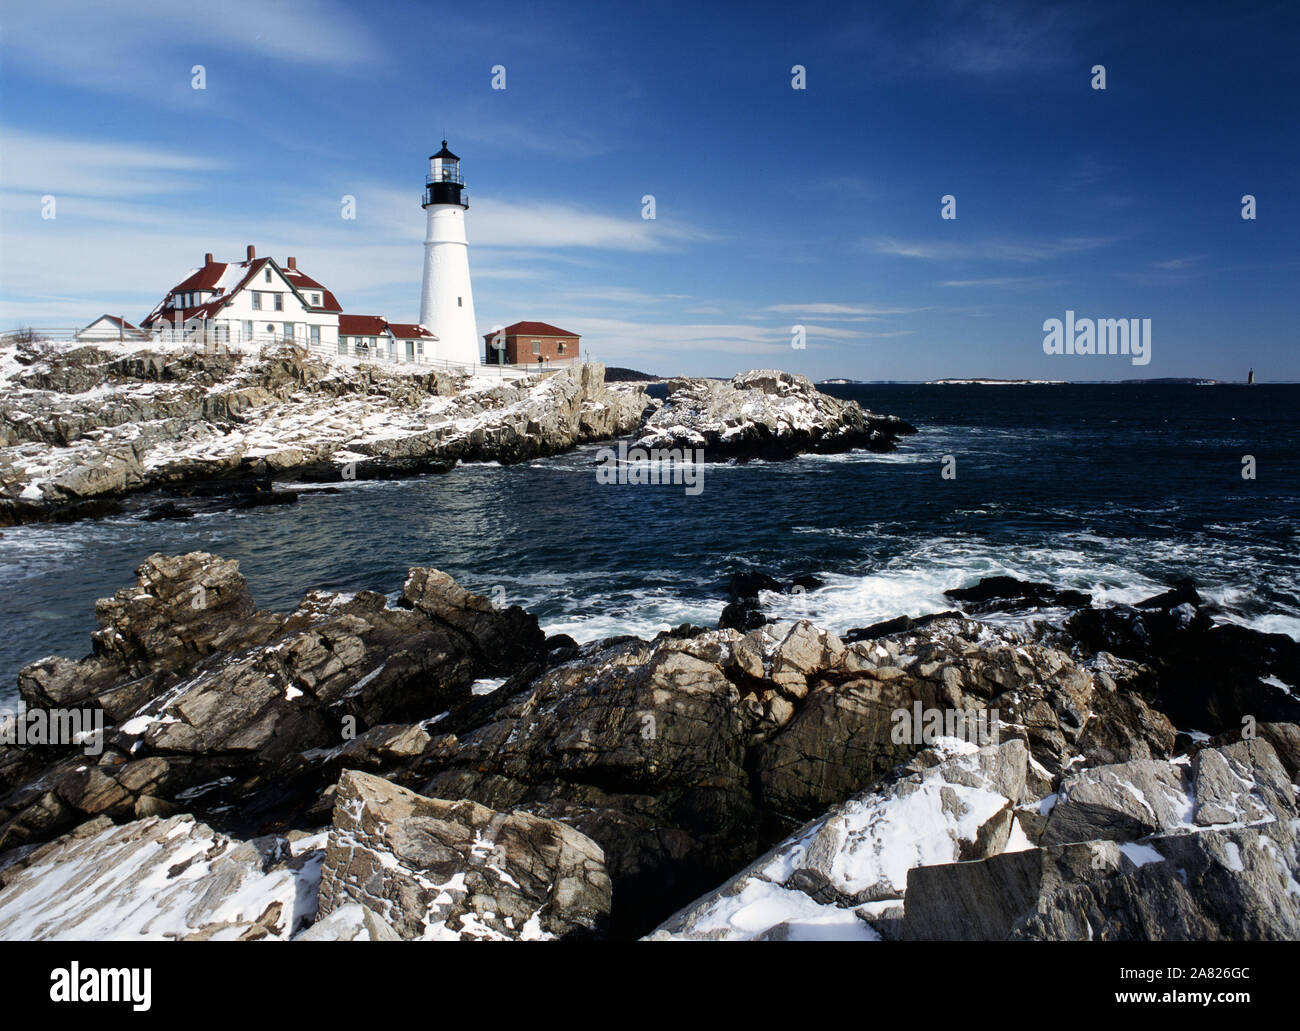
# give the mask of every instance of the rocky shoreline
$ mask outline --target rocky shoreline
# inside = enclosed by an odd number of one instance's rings
[[[270,348],[258,355],[134,350],[122,345],[63,347],[36,342],[0,349],[0,526],[98,517],[125,512],[149,519],[185,518],[204,510],[294,503],[293,483],[323,484],[448,472],[463,461],[513,464],[566,451],[581,444],[634,435],[643,447],[704,449],[704,461],[787,458],[804,451],[891,450],[900,434],[916,432],[909,424],[821,394],[803,377],[768,371],[744,373],[729,382],[673,380],[666,402],[650,398],[639,385],[607,384],[603,365],[591,363],[511,381],[332,362],[291,347]]]
[[[462,461],[520,462],[633,431],[650,401],[641,391],[606,386],[601,365],[591,364],[515,381],[481,380],[435,372],[401,372],[376,366],[335,364],[286,346],[255,355],[110,350],[103,347],[60,348],[32,343],[7,350],[0,363],[6,394],[0,405],[0,524],[73,519],[115,512],[123,495],[164,491],[178,511],[160,510],[156,517],[183,517],[187,507],[175,498],[208,498],[245,506],[272,503],[273,481],[333,482],[446,472]]]
[[[805,621],[723,629],[683,626],[648,641],[627,637],[584,644],[546,634],[520,607],[499,610],[434,569],[412,568],[398,597],[309,591],[292,613],[258,611],[234,562],[194,553],[149,558],[133,583],[97,605],[92,655],[33,662],[18,677],[27,707],[101,710],[107,727],[99,754],[56,744],[0,747],[0,938],[140,937],[337,940],[639,938],[1293,938],[1300,934],[1300,809],[1300,645],[1289,638],[1214,624],[1189,582],[1135,607],[1078,605],[1064,625],[1017,632],[954,612],[837,635]],[[991,741],[919,733],[923,716],[980,712]],[[1041,597],[1043,585],[992,584],[966,593],[959,603],[981,607],[996,593]]]
[[[777,370],[758,370],[739,374],[729,381],[677,378],[667,382],[667,399],[660,408],[647,412],[637,432],[635,446],[647,449],[699,449],[707,462],[751,459],[782,460],[800,453],[835,453],[859,449],[877,452],[895,451],[898,437],[915,433],[917,428],[898,417],[865,411],[854,401],[843,401],[818,391],[806,377]]]

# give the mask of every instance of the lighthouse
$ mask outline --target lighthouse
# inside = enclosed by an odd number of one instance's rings
[[[447,141],[443,139],[441,149],[430,157],[422,206],[427,214],[427,226],[420,320],[437,338],[435,353],[439,359],[471,366],[479,362],[479,348],[469,270],[465,215],[468,205],[463,196],[464,184],[459,165],[460,159],[447,148]]]

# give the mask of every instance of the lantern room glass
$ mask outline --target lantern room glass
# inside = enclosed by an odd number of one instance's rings
[[[444,159],[434,157],[431,161],[431,167],[426,183],[431,184],[441,182],[464,186],[463,180],[459,168],[459,160]]]

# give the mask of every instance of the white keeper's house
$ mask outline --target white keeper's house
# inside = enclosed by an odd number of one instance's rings
[[[271,257],[257,257],[255,247],[249,244],[244,262],[216,262],[212,253],[204,254],[204,264],[173,287],[141,324],[140,329],[166,343],[200,343],[215,349],[247,349],[275,343],[294,343],[325,354],[424,363],[438,362],[434,334],[421,325],[391,323],[382,316],[345,314],[333,292],[298,268],[297,259],[290,255],[283,267]]]

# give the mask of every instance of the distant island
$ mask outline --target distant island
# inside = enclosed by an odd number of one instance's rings
[[[980,378],[950,378],[926,381],[926,385],[1065,385],[1068,381],[1062,380],[1012,379]]]

